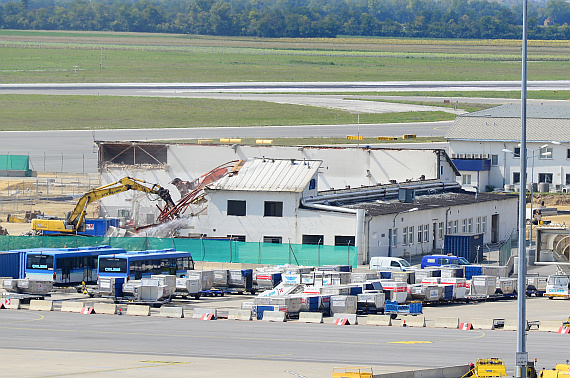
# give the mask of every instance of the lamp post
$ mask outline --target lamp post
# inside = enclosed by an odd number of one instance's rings
[[[391,257],[392,253],[393,238],[393,234],[396,226],[396,219],[400,214],[418,211],[420,209],[416,207],[417,208],[413,208],[396,213],[393,219],[393,227],[390,232],[389,237],[389,244],[388,257]]]

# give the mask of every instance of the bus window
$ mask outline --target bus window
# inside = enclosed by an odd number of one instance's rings
[[[53,270],[54,260],[54,256],[38,255],[27,255],[27,261],[26,268],[29,269],[52,270]]]
[[[111,258],[99,258],[99,273],[127,273],[127,262],[125,259]]]

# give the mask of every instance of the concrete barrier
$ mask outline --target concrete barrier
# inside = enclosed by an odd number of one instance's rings
[[[335,315],[334,313],[334,317],[333,321],[335,325],[336,323],[337,325],[338,319],[346,319],[349,325],[354,325],[358,324],[357,317],[357,315],[356,314],[336,313]]]
[[[194,310],[192,318],[194,319],[209,320],[213,320],[217,319],[217,313],[215,309],[199,308],[194,309]]]
[[[126,315],[133,316],[150,316],[150,306],[146,305],[127,305],[127,308]]]
[[[440,318],[435,318],[434,327],[437,328],[447,328],[456,329],[458,328],[460,323],[459,318],[453,317],[438,317]]]
[[[163,306],[160,308],[159,317],[176,318],[184,318],[184,312],[182,307],[169,307]]]
[[[367,325],[384,326],[391,326],[392,324],[392,320],[391,315],[368,315],[367,318]]]
[[[417,316],[407,316],[403,319],[404,321],[401,326],[414,327],[426,327],[425,316],[415,315]]]
[[[546,332],[552,332],[557,333],[558,331],[562,326],[563,321],[561,320],[553,321],[549,320],[551,321],[540,321],[539,330],[539,331]]]
[[[113,315],[117,313],[117,305],[113,303],[94,303],[94,309],[96,314],[108,314]]]
[[[14,309],[19,310],[20,308],[20,299],[10,298],[4,298],[3,301],[4,307],[7,309]]]
[[[466,374],[469,370],[469,365],[458,365],[447,367],[439,368],[421,369],[413,371],[407,371],[392,373],[378,374],[374,374],[374,378],[443,378],[454,378],[461,377]]]
[[[229,310],[228,315],[228,319],[231,320],[238,320],[251,321],[252,319],[252,314],[251,310]]]
[[[474,318],[469,322],[473,324],[472,325],[473,329],[486,330],[491,330],[495,329],[494,324],[494,320],[492,319],[476,318]]]
[[[299,320],[300,322],[309,323],[323,323],[323,314],[319,312],[300,312],[299,315]]]
[[[286,313],[282,311],[264,311],[263,314],[262,320],[264,321],[279,322],[285,322],[286,320]]]
[[[53,301],[49,300],[31,300],[29,309],[35,311],[52,311],[54,310]]]
[[[61,305],[61,307],[60,311],[65,312],[67,312],[80,313],[83,307],[87,306],[84,302],[74,301],[63,301]]]

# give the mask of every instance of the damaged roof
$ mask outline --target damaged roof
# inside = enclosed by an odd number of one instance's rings
[[[273,159],[267,158],[255,158],[253,159],[248,159],[237,173],[226,175],[219,180],[207,186],[211,190],[261,191],[286,192],[301,192],[306,188],[310,181],[316,174],[322,162],[318,160]]]
[[[518,199],[517,195],[490,193],[479,193],[477,197],[474,192],[451,192],[446,193],[416,196],[415,200],[411,203],[398,202],[398,200],[386,201],[364,202],[352,205],[343,206],[343,207],[357,209],[365,209],[368,215],[375,216],[393,214],[408,211],[415,208],[419,210],[428,210],[437,208],[473,204],[492,201],[496,201]]]

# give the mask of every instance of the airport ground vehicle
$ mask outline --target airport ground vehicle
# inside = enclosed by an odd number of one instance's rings
[[[344,368],[334,367],[332,377],[335,378],[373,378],[373,372],[371,367],[342,367]]]
[[[545,294],[549,299],[558,298],[570,298],[570,276],[566,275],[552,275],[548,277],[546,288],[546,292]]]
[[[109,277],[124,278],[126,282],[131,279],[138,280],[144,278],[150,278],[151,275],[159,275],[163,274],[174,275],[181,277],[185,276],[187,270],[194,270],[194,263],[190,252],[175,251],[174,249],[166,249],[164,250],[159,250],[141,251],[118,254],[111,256],[100,256],[98,262],[98,277]]]
[[[469,261],[463,257],[461,257],[450,255],[427,255],[422,258],[421,265],[421,269],[430,266],[455,265],[470,265]]]
[[[30,280],[41,281],[50,281],[56,284],[79,284],[83,282],[95,282],[97,277],[97,258],[102,255],[117,254],[125,253],[125,250],[120,248],[112,248],[108,246],[99,246],[97,247],[63,248],[59,249],[33,249],[26,252],[26,264],[25,277]]]
[[[129,190],[134,190],[157,195],[167,203],[164,209],[159,209],[163,212],[176,206],[171,198],[168,190],[156,184],[150,186],[145,186],[146,181],[129,177],[125,177],[116,182],[96,188],[86,193],[81,197],[72,211],[68,213],[65,220],[59,219],[32,219],[32,230],[41,231],[48,231],[66,234],[74,234],[85,229],[85,219],[88,205],[95,201],[105,197],[123,192]]]
[[[402,271],[408,269],[413,269],[409,262],[401,258],[395,257],[375,256],[377,257],[371,257],[369,265],[369,270],[397,270]]]
[[[555,378],[570,377],[570,366],[567,360],[567,364],[557,364],[555,368],[551,370],[542,370],[539,375],[539,378]]]

